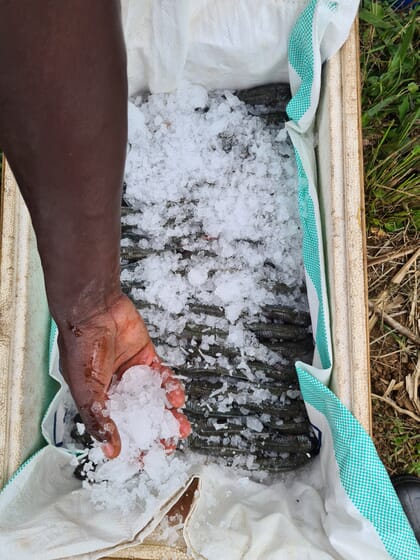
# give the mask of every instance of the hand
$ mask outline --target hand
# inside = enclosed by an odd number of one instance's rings
[[[121,377],[126,370],[135,365],[147,365],[158,371],[162,378],[162,387],[166,388],[168,400],[172,407],[171,411],[179,422],[181,438],[186,438],[191,430],[190,424],[185,416],[176,410],[184,405],[185,401],[184,389],[171,370],[163,364],[157,355],[142,318],[128,297],[121,294],[109,308],[71,327],[59,329],[58,345],[60,352],[60,362],[63,375],[69,386],[87,430],[93,437],[104,443],[103,450],[108,458],[114,458],[120,454],[121,442],[117,427],[112,419],[103,415],[107,398],[107,392],[112,381]],[[173,450],[173,446],[168,445],[168,450]]]

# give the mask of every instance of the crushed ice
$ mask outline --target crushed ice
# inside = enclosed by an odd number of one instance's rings
[[[176,93],[154,94],[128,103],[128,148],[125,178],[125,200],[136,212],[123,217],[124,236],[121,247],[143,249],[146,255],[138,264],[123,266],[121,281],[131,288],[131,296],[143,305],[140,310],[161,355],[170,365],[179,366],[187,363],[202,367],[230,367],[224,355],[210,350],[218,344],[214,329],[227,332],[226,344],[240,349],[241,361],[237,366],[252,382],[253,374],[248,365],[248,358],[273,363],[280,359],[260,343],[245,326],[250,317],[261,319],[261,306],[284,304],[301,310],[307,306],[300,289],[304,276],[301,254],[301,238],[296,195],[296,172],[291,145],[284,130],[271,129],[259,118],[249,114],[245,104],[229,91],[208,93],[202,86],[184,84]],[[111,392],[107,410],[117,425],[122,439],[122,455],[110,462],[97,445],[89,451],[86,486],[98,507],[116,506],[125,511],[140,501],[148,504],[182,485],[187,477],[187,462],[178,454],[167,456],[159,439],[176,439],[178,427],[173,415],[165,409],[165,396],[159,381],[144,369],[132,368]],[[192,321],[210,330],[198,342],[193,337],[189,348],[180,347],[180,335]],[[188,311],[189,301],[220,308],[219,316]],[[211,396],[221,411],[241,396],[222,396],[216,390]],[[269,415],[247,418],[247,429],[259,432]],[[257,403],[271,398],[259,388],[251,396]],[[280,277],[288,292],[273,292],[273,286]],[[297,395],[290,392],[279,399],[283,403]],[[252,469],[254,458],[249,456],[247,467]],[[250,398],[249,391],[244,389],[245,398]]]
[[[217,337],[204,336],[198,349],[180,349],[179,340],[185,328],[191,323],[229,333],[225,344],[241,350],[244,370],[248,358],[270,363],[278,362],[279,357],[268,350],[244,324],[251,318],[261,319],[261,306],[272,304],[305,309],[307,304],[300,290],[305,280],[301,254],[301,235],[297,203],[296,171],[292,147],[284,130],[269,127],[261,118],[249,114],[247,106],[231,92],[207,92],[202,86],[185,84],[176,92],[169,94],[153,94],[129,103],[129,144],[126,167],[124,198],[133,210],[123,218],[124,247],[139,247],[149,252],[139,263],[123,265],[122,280],[141,310],[159,352],[170,365],[184,365],[187,353],[194,354],[197,365],[228,367],[224,356],[208,350],[217,346]],[[217,317],[204,313],[187,311],[191,302],[219,307],[222,313]],[[274,290],[279,278],[287,289],[284,293]]]
[[[179,436],[179,424],[171,412],[166,408],[167,402],[166,392],[161,386],[161,377],[157,372],[146,366],[135,366],[126,371],[120,382],[111,388],[106,408],[118,427],[122,446],[120,455],[111,461],[104,456],[99,442],[94,442],[93,446],[88,452],[88,459],[83,469],[86,480],[83,485],[89,489],[91,498],[98,508],[113,506],[126,512],[139,503],[150,506],[150,501],[154,502],[177,490],[187,479],[187,464],[178,457],[171,456],[166,453],[163,443],[177,443]]]

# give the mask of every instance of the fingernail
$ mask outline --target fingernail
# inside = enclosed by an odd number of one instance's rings
[[[106,443],[102,445],[102,450],[107,458],[111,459],[114,455],[114,448],[112,444],[110,443]]]

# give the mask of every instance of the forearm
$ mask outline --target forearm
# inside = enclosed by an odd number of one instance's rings
[[[0,143],[6,153],[31,214],[43,266],[50,309],[58,324],[72,327],[92,314],[109,306],[120,294],[119,279],[120,199],[126,145],[126,109],[127,97],[125,53],[117,2],[98,0],[62,2],[44,0],[36,2],[0,2],[0,52],[7,53],[6,66],[0,78]]]

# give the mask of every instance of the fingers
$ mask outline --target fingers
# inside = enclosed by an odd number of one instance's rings
[[[191,432],[191,426],[188,420],[185,415],[175,410],[171,410],[171,412],[174,416],[178,422],[179,426],[179,438],[183,439],[187,438]],[[172,439],[167,440],[163,439],[159,442],[164,446],[166,454],[169,455],[175,452],[177,447],[177,443]]]
[[[173,372],[169,370],[170,374],[165,377],[162,382],[162,386],[165,390],[167,395],[168,400],[172,407],[176,408],[180,408],[184,406],[185,402],[185,392],[182,384],[179,380],[175,378]]]
[[[90,352],[87,354],[90,358],[85,370],[83,389],[83,395],[81,395],[81,408],[86,416],[88,432],[96,439],[104,444],[103,451],[108,458],[113,458],[119,455],[121,448],[121,443],[118,430],[113,420],[109,417],[109,413],[106,407],[107,393],[112,375],[113,371],[113,352],[111,351],[113,339],[109,339],[108,331],[89,344],[89,348]],[[79,404],[77,400],[75,404]]]
[[[114,422],[110,417],[106,407],[105,400],[93,400],[95,401],[84,404],[78,406],[81,416],[86,428],[87,432],[98,441],[102,443],[102,449],[107,458],[111,459],[116,457],[120,454],[121,448],[121,442],[118,430]]]
[[[191,425],[189,421],[185,415],[180,412],[176,410],[171,410],[171,412],[179,423],[179,430],[180,438],[183,439],[187,438],[190,435],[191,431]]]
[[[151,362],[150,367],[160,373],[162,380],[162,388],[164,388],[166,392],[168,400],[172,407],[177,408],[183,407],[185,403],[185,391],[181,382],[175,376],[174,372],[168,367],[163,364],[155,352],[155,357]]]
[[[176,451],[177,446],[178,445],[171,440],[169,440],[161,439],[160,442],[163,446],[167,455],[171,455],[172,454]]]

